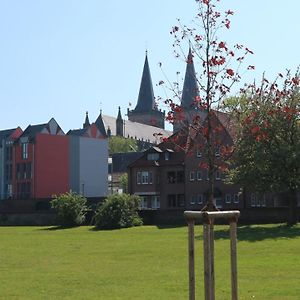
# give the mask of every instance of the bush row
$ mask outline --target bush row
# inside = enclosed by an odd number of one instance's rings
[[[140,199],[137,195],[121,194],[113,194],[105,199],[104,202],[99,204],[95,211],[92,223],[98,229],[114,229],[123,228],[142,225],[142,219],[138,216],[138,211],[140,204]],[[87,199],[81,195],[72,192],[68,192],[54,197],[51,201],[51,205],[57,212],[58,220],[57,220],[60,225],[65,227],[78,226],[85,222],[86,214],[91,210],[87,205]]]

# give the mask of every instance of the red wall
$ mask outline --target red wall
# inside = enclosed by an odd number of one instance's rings
[[[60,194],[69,191],[69,149],[68,136],[60,136],[44,134],[36,134],[36,141],[34,147],[34,185],[32,188],[32,196],[35,198],[50,198],[54,194]]]

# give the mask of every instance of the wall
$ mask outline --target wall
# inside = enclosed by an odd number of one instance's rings
[[[108,183],[108,139],[97,139],[82,137],[80,137],[80,159],[79,164],[80,174],[79,179],[81,187],[81,193],[83,188],[82,184],[84,184],[84,196],[89,197],[101,197],[107,195]]]
[[[34,198],[50,198],[54,194],[60,194],[69,191],[69,141],[67,136],[60,136],[44,134],[37,134],[34,152]]]
[[[70,142],[70,188],[75,192],[82,194],[86,197],[102,197],[107,195],[108,185],[108,139],[99,139],[87,137],[69,136]]]

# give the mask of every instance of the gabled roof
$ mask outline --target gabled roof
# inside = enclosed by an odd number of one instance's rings
[[[83,136],[85,133],[87,129],[88,128],[83,128],[85,129],[80,129],[70,130],[67,132],[67,136],[68,135]]]
[[[25,130],[21,136],[22,137],[28,137],[29,139],[33,139],[36,135],[36,134],[41,132],[47,125],[47,123],[43,124],[33,125],[29,125]]]
[[[4,139],[6,139],[12,135],[17,128],[13,128],[15,129],[11,129],[1,130],[0,133],[0,141]]]
[[[119,172],[119,173],[128,171],[127,170],[127,167],[133,162],[140,158],[143,154],[143,152],[129,152],[125,153],[116,153],[112,154],[113,172]]]
[[[156,109],[155,104],[153,88],[152,81],[148,61],[147,52],[146,54],[145,61],[142,76],[140,87],[137,104],[134,111],[137,112],[149,112]]]
[[[182,92],[181,105],[182,107],[187,108],[194,108],[195,98],[197,96],[199,96],[199,89],[196,76],[191,48],[189,48],[189,51],[187,61],[186,70],[183,88]]]
[[[128,137],[133,138],[139,140],[148,141],[155,144],[159,143],[161,137],[167,137],[171,135],[172,133],[171,131],[162,129],[157,127],[134,122],[128,120],[124,120],[124,137]],[[103,126],[104,124],[105,128],[108,128],[108,126],[111,130],[112,135],[116,135],[116,118],[110,116],[104,115],[102,115]]]
[[[64,133],[54,118],[51,118],[48,123],[33,125],[29,125],[22,134],[19,138],[28,138],[28,140],[34,140],[37,134],[39,133],[43,133],[53,135],[64,135]]]

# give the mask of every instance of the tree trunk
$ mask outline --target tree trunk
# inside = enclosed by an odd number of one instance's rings
[[[291,190],[289,194],[289,215],[287,223],[288,226],[292,226],[297,224],[298,220],[297,207],[297,193],[295,190]]]

